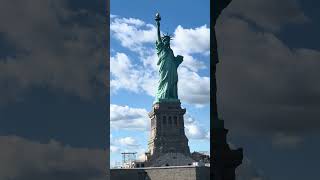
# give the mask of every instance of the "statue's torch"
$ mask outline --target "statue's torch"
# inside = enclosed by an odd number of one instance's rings
[[[159,22],[161,19],[160,15],[161,14],[157,13],[156,12],[155,21]]]

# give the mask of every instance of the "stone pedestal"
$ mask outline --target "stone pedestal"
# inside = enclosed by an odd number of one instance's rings
[[[192,163],[192,160],[190,156],[190,150],[188,144],[188,140],[185,134],[184,125],[184,116],[186,109],[181,108],[180,102],[161,102],[153,105],[153,108],[149,115],[151,122],[151,133],[148,145],[147,161],[150,167],[153,163],[153,162],[160,157],[165,155],[169,157],[168,153],[172,155],[169,156],[174,158],[182,157],[186,158],[181,159],[181,163],[189,162]],[[174,162],[180,162],[177,158]],[[188,165],[186,164],[180,164],[183,165]],[[178,163],[174,165],[179,165]]]

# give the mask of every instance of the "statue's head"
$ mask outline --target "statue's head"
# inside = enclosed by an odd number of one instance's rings
[[[170,40],[172,40],[172,37],[169,35],[164,35],[162,38],[162,42],[163,42],[165,46],[170,46]]]

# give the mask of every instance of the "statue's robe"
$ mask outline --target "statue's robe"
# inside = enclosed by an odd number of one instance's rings
[[[170,101],[177,101],[178,99],[177,85],[178,81],[178,75],[177,70],[178,66],[182,63],[183,59],[183,56],[179,56],[175,57],[173,52],[169,45],[167,48],[161,41],[159,43],[157,40],[156,44],[156,48],[158,57],[159,58],[157,64],[159,67],[159,74],[160,78],[159,79],[155,102]]]

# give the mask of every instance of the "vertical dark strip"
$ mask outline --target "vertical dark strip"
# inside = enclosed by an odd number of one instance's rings
[[[210,168],[210,179],[213,179],[214,173],[214,166],[213,162],[214,154],[214,122],[217,121],[218,114],[217,113],[216,91],[217,90],[216,85],[216,74],[215,76],[216,68],[214,47],[216,46],[215,41],[214,26],[216,17],[214,13],[214,9],[216,1],[217,0],[211,0],[210,3],[210,113],[211,111],[210,118]]]
[[[224,124],[223,120],[219,120],[218,114],[217,101],[217,93],[216,70],[216,65],[219,61],[218,53],[217,42],[215,31],[216,22],[222,10],[228,6],[231,0],[213,0],[210,5],[210,35],[211,39],[210,44],[210,56],[211,60],[210,67],[210,87],[212,88],[210,92],[211,104],[210,108],[211,112],[210,135],[210,141],[211,139],[210,148],[211,156],[210,161],[211,165],[210,174],[211,178],[215,180],[235,180],[235,169],[242,163],[243,155],[243,151],[241,147],[235,150],[230,149],[226,139],[227,134],[228,130],[224,128]]]
[[[107,160],[106,158],[107,168],[107,180],[110,180],[110,0],[106,0],[106,12],[105,16],[106,20],[105,24],[106,32],[106,55],[105,60],[106,58],[106,71],[105,75],[106,79],[106,85],[107,95],[106,100],[107,106],[106,110],[107,114],[106,129],[107,130],[106,132],[107,138],[106,136],[107,141],[106,146]]]

